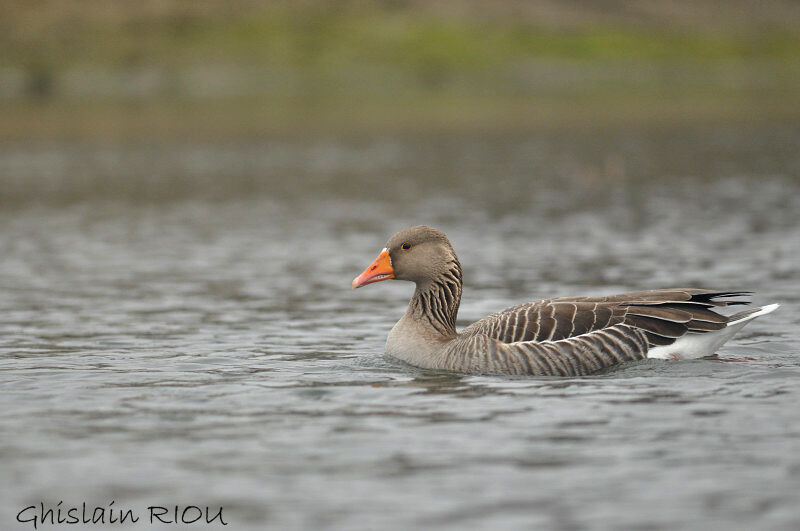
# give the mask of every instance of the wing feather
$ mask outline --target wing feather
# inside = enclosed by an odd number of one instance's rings
[[[700,289],[666,289],[635,292],[599,297],[570,297],[551,299],[515,306],[492,315],[466,328],[461,334],[474,335],[481,334],[506,344],[531,341],[557,341],[580,336],[586,333],[624,324],[642,331],[649,345],[653,346],[670,344],[687,333],[703,333],[721,329],[727,325],[729,318],[714,311],[715,308],[747,303],[736,298],[749,295],[742,291],[719,291]]]

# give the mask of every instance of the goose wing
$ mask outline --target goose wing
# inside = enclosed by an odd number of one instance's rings
[[[556,298],[514,306],[489,316],[464,329],[460,335],[482,335],[506,344],[525,342],[559,341],[623,324],[643,332],[649,346],[668,345],[688,333],[702,333],[722,329],[727,325],[729,318],[714,311],[714,308],[748,303],[735,298],[749,293],[745,292],[717,291],[691,288],[687,289],[666,289],[635,292],[599,297]]]

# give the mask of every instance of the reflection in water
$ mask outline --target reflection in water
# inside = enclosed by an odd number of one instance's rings
[[[106,147],[79,146],[7,147],[0,154],[6,207],[0,214],[0,432],[0,518],[7,523],[25,504],[60,501],[145,507],[151,503],[221,506],[237,528],[410,527],[475,523],[478,527],[692,527],[709,520],[726,527],[789,527],[797,523],[800,453],[796,437],[800,340],[797,329],[800,187],[797,130],[778,127],[770,131],[729,131],[537,135],[497,139],[475,138],[234,146]],[[744,363],[644,361],[581,379],[510,378],[454,375],[420,370],[382,356],[385,337],[407,303],[412,286],[392,282],[351,293],[349,283],[397,228],[418,223],[438,225],[449,234],[464,266],[466,283],[459,326],[526,299],[672,286],[753,289],[758,303],[781,302],[782,310],[752,324],[722,350],[721,359],[745,359]]]
[[[420,389],[426,394],[441,394],[457,396],[462,398],[471,397],[479,397],[493,391],[486,387],[470,385],[462,376],[453,374],[441,373],[433,373],[429,375],[417,376],[412,381],[402,384],[408,387],[416,387]]]

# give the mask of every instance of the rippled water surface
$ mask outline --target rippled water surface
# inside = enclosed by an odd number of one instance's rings
[[[800,527],[800,275],[800,129],[525,135],[509,138],[319,140],[228,145],[118,146],[54,145],[5,147],[0,152],[0,175],[5,191],[0,228],[0,528],[14,528],[16,512],[33,503],[127,507],[145,517],[148,504],[222,506],[229,529],[402,529],[440,527],[455,529],[679,529],[795,529]],[[423,222],[447,231],[464,265],[466,286],[459,319],[461,326],[511,304],[545,297],[676,286],[753,290],[755,303],[780,302],[782,309],[749,325],[712,360],[638,363],[589,378],[559,379],[464,376],[419,370],[383,356],[383,342],[411,295],[411,285],[391,281],[350,292],[350,281],[374,258],[392,231]]]

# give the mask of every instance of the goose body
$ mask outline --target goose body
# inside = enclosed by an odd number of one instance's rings
[[[391,330],[386,343],[386,353],[417,367],[477,374],[503,374],[549,376],[568,376],[585,375],[620,364],[645,358],[688,359],[710,356],[749,321],[777,309],[777,304],[751,309],[728,316],[716,312],[717,308],[748,303],[739,299],[748,292],[695,289],[662,289],[599,297],[571,297],[550,299],[517,305],[488,316],[457,332],[455,326],[462,288],[461,266],[449,241],[440,230],[419,226],[401,231],[391,237],[377,259],[352,283],[353,289],[378,281],[394,279],[415,281],[416,289],[405,314]]]

